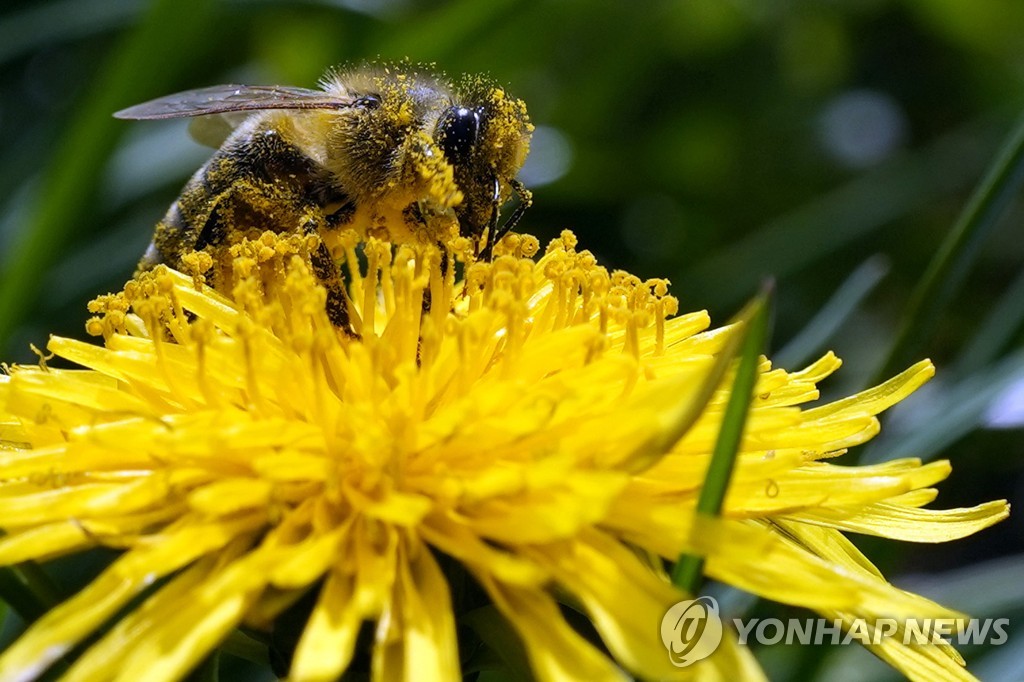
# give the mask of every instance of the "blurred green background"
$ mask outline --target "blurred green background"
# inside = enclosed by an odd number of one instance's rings
[[[487,72],[527,102],[538,129],[523,179],[535,192],[535,204],[519,227],[546,240],[568,227],[606,264],[646,276],[668,276],[685,310],[707,308],[722,323],[772,274],[778,282],[772,353],[777,363],[794,369],[829,347],[847,360],[842,372],[823,387],[830,397],[860,389],[876,373],[905,318],[911,292],[1024,109],[1024,3],[1007,0],[758,0],[592,1],[238,0],[6,0],[0,14],[0,345],[5,361],[35,362],[29,343],[44,347],[49,332],[82,337],[88,299],[121,286],[149,241],[151,230],[188,177],[211,152],[188,139],[185,122],[123,122],[109,116],[119,108],[174,91],[226,82],[273,83],[312,87],[326,66],[379,57],[434,62],[448,73]],[[885,433],[860,458],[868,462],[896,456],[949,457],[955,470],[939,496],[938,506],[972,505],[993,498],[1021,499],[1024,456],[1024,354],[1020,352],[1024,306],[1024,235],[1020,201],[1013,199],[976,248],[975,258],[946,278],[950,294],[907,358],[931,357],[939,367],[939,378],[885,421]],[[1024,606],[1022,522],[1013,517],[998,527],[950,546],[908,546],[859,540],[895,582],[979,616],[1022,617]],[[866,679],[884,679],[886,671],[854,646],[821,650],[776,646],[757,653],[775,679]],[[975,673],[992,680],[1024,679],[1024,633],[1013,626],[1004,646],[967,652]],[[732,595],[731,608],[777,613]]]

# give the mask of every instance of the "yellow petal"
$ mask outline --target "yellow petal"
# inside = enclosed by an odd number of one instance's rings
[[[32,494],[15,495],[3,495],[4,490],[0,488],[0,517],[5,525],[26,525],[32,523],[47,523],[88,516],[139,511],[165,500],[169,494],[168,484],[161,477],[146,476],[123,484],[88,484],[60,488]]]
[[[178,611],[182,602],[189,600],[193,589],[207,579],[219,562],[215,557],[205,557],[177,576],[116,623],[99,641],[90,646],[65,675],[67,682],[94,680],[108,680],[115,677],[122,665],[126,652],[132,650],[152,632],[153,627]]]
[[[872,503],[890,498],[933,483],[946,477],[950,470],[947,462],[941,461],[920,465],[915,459],[875,466],[848,467],[818,462],[809,462],[800,467],[760,481],[748,479],[739,481],[729,490],[725,505],[727,514],[752,516],[801,509]]]
[[[879,599],[864,597],[852,608],[847,610],[861,616],[952,618],[965,618],[964,614],[938,604],[924,597],[898,589],[887,582],[875,566],[844,536],[837,530],[790,522],[778,521],[779,525],[801,546],[829,563],[879,594]]]
[[[90,370],[60,370],[50,369],[45,371],[32,368],[21,368],[12,376],[11,389],[15,392],[23,392],[31,395],[37,399],[54,401],[61,404],[61,409],[80,408],[85,411],[77,414],[87,414],[94,411],[137,413],[146,411],[147,407],[143,400],[121,389],[118,383],[113,377]]]
[[[614,471],[608,472],[579,470],[566,474],[557,487],[525,491],[521,494],[496,497],[486,502],[464,506],[462,510],[468,527],[477,534],[501,543],[518,544],[544,543],[574,536],[582,529],[595,523],[605,516],[612,500],[627,481],[624,475]]]
[[[491,575],[498,581],[524,587],[540,587],[550,579],[550,573],[532,561],[514,552],[504,551],[473,533],[464,519],[456,518],[452,515],[433,514],[418,530],[427,542],[466,565]]]
[[[383,681],[398,680],[443,682],[461,678],[454,622],[447,582],[427,547],[411,537],[407,542],[405,551],[399,554],[398,578],[390,607],[383,615],[378,632],[372,668],[374,679]]]
[[[95,541],[81,524],[72,522],[60,522],[52,524],[31,527],[22,532],[0,537],[0,564],[7,565],[32,560],[41,561],[56,557],[94,545]]]
[[[333,570],[328,576],[320,595],[296,649],[289,677],[296,682],[329,682],[337,679],[351,661],[356,640],[362,621],[372,615],[358,608],[362,605],[353,598],[353,578]]]
[[[949,644],[943,642],[934,644],[904,644],[903,629],[899,628],[896,633],[885,637],[876,637],[873,629],[869,627],[869,633],[872,643],[866,645],[874,654],[894,667],[914,682],[976,682],[976,678],[965,669],[963,660]],[[830,619],[837,618],[843,620],[848,630],[854,616],[838,612],[824,611],[823,615]]]
[[[199,557],[224,545],[237,537],[239,531],[252,523],[243,519],[228,525],[209,527],[189,527],[165,538],[163,542],[151,548],[133,550],[118,559],[97,578],[76,595],[48,612],[0,656],[0,679],[30,679],[37,676],[83,638],[91,633],[139,592],[156,580]]]
[[[190,592],[188,600],[174,599],[171,603],[177,607],[161,621],[151,621],[152,629],[140,643],[128,652],[117,672],[116,681],[133,682],[144,679],[148,682],[172,682],[181,678],[210,652],[242,619],[247,610],[257,598],[265,585],[267,556],[257,551],[235,561],[226,568],[202,581]],[[154,597],[157,602],[163,601],[159,593]]]
[[[272,484],[266,480],[242,478],[228,478],[201,487],[191,492],[188,497],[188,505],[197,511],[210,516],[223,516],[243,510],[265,507],[270,501],[272,490]]]
[[[311,538],[287,548],[287,557],[282,559],[269,573],[268,582],[277,587],[288,589],[306,587],[321,577],[337,559],[338,547],[345,537],[348,528],[344,527],[338,530]]]
[[[553,599],[543,591],[500,584],[485,576],[477,575],[480,581],[504,617],[513,625],[523,642],[534,673],[538,680],[554,682],[574,682],[578,680],[623,682],[628,678],[622,671],[578,634],[567,624]],[[657,620],[651,626],[652,633],[656,633]]]
[[[31,680],[39,676],[81,640],[104,622],[145,586],[141,579],[134,582],[122,579],[115,573],[116,564],[74,597],[49,611],[0,656],[0,680]]]
[[[898,375],[878,386],[818,408],[809,409],[804,413],[808,420],[823,418],[831,419],[840,418],[847,414],[868,414],[875,415],[907,397],[934,375],[935,369],[929,360],[922,360]]]
[[[833,509],[825,507],[789,514],[787,518],[808,523],[911,542],[947,542],[973,534],[1008,517],[1009,507],[1005,500],[997,500],[973,507],[944,510],[921,509],[899,504],[876,503],[862,507]]]
[[[539,559],[549,565],[564,589],[579,599],[609,649],[627,668],[644,678],[677,679],[687,677],[689,673],[673,665],[659,635],[657,626],[668,609],[686,596],[649,568],[641,563],[636,555],[617,541],[599,532],[582,533],[579,540],[560,549],[553,545],[535,550]]]

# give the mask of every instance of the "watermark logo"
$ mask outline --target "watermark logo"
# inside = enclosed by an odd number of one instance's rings
[[[1009,618],[971,619],[955,618],[896,619],[892,618],[856,619],[845,622],[840,619],[781,619],[775,618],[742,620],[733,618],[732,623],[736,630],[739,643],[743,645],[755,643],[761,645],[790,644],[819,645],[824,644],[847,645],[854,643],[865,645],[879,645],[890,638],[908,646],[943,643],[957,645],[987,645],[998,646],[1008,641]]]
[[[813,644],[847,645],[851,644],[878,645],[889,638],[907,645],[1001,645],[1008,641],[1009,618],[972,619],[956,618],[899,619],[887,618],[842,620],[819,618],[795,619],[746,619],[732,618],[731,622],[740,645]],[[703,596],[696,599],[675,603],[664,615],[661,622],[661,636],[672,664],[678,667],[686,667],[711,655],[721,643],[724,627],[717,602],[713,597]]]
[[[693,600],[682,601],[675,604],[665,613],[661,623],[661,635],[663,643],[668,651],[671,663],[678,667],[685,667],[712,654],[722,641],[723,627],[719,615],[719,607],[717,601],[711,597],[703,596]]]

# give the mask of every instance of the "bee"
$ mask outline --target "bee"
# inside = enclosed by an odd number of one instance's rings
[[[331,233],[344,226],[401,243],[441,243],[457,234],[474,239],[478,257],[488,258],[496,241],[513,227],[531,203],[531,194],[515,177],[525,159],[532,130],[524,103],[484,77],[466,76],[455,84],[423,67],[404,65],[366,65],[346,71],[328,71],[317,90],[278,86],[222,85],[176,93],[116,112],[121,119],[161,119],[195,117],[210,130],[219,127],[228,134],[205,165],[194,174],[155,229],[153,240],[138,265],[141,272],[162,263],[178,268],[188,252],[225,245],[240,231],[252,226],[284,233],[298,231],[321,237],[311,260],[313,271],[328,291],[327,312],[334,325],[347,331],[349,318],[344,287],[329,246]],[[519,201],[514,212],[499,227],[499,210],[515,194]]]

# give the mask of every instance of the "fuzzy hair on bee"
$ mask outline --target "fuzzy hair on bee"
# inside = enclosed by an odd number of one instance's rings
[[[458,235],[473,239],[480,257],[488,258],[495,242],[514,225],[531,202],[530,192],[515,178],[527,155],[532,129],[524,103],[487,78],[467,75],[454,83],[427,67],[404,63],[328,71],[317,90],[280,86],[221,85],[173,94],[119,111],[114,116],[126,119],[190,118],[227,134],[211,158],[193,175],[155,229],[153,241],[138,264],[141,272],[162,263],[179,268],[188,252],[222,247],[247,228],[313,234],[321,238],[310,260],[315,273],[328,291],[327,312],[335,325],[348,331],[348,314],[343,283],[331,250],[331,235],[343,226],[399,243],[444,243]],[[519,200],[516,210],[501,224],[498,210],[515,194]]]

